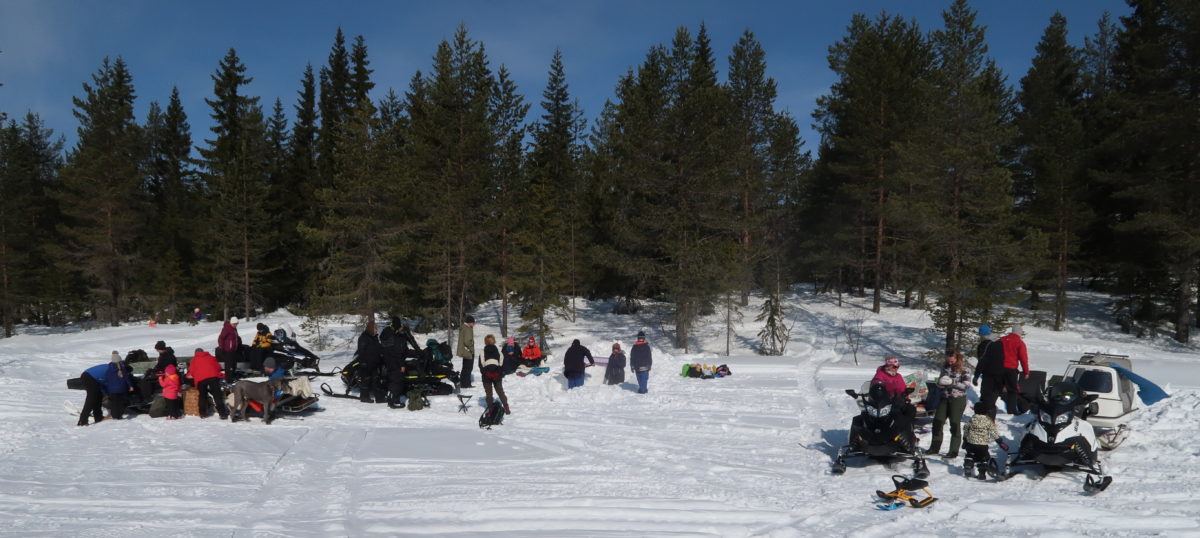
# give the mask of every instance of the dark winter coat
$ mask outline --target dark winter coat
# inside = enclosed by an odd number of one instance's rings
[[[364,331],[359,337],[357,343],[356,355],[357,359],[366,368],[378,367],[381,362],[383,348],[376,336]]]
[[[520,356],[520,349],[514,344],[510,345],[506,344],[502,350],[503,359],[502,362],[502,370],[507,374],[515,371],[518,365],[518,361]]]
[[[178,369],[178,362],[174,350],[170,347],[166,347],[159,355],[156,365],[154,367],[154,372],[165,372],[167,365],[174,365]]]
[[[581,345],[580,341],[576,339],[564,354],[564,374],[569,377],[585,372],[584,358],[586,358],[590,366],[594,366],[595,362],[593,356],[587,348]]]
[[[234,352],[238,351],[242,343],[241,339],[237,332],[237,328],[226,320],[218,339],[218,349],[228,352]]]
[[[651,369],[652,365],[652,353],[650,347],[645,341],[634,343],[631,349],[630,354],[630,364],[631,370],[635,372],[640,371],[647,371]]]
[[[460,328],[458,336],[457,349],[457,355],[464,358],[473,359],[475,355],[473,333],[473,327],[469,324],[464,323]]]
[[[499,379],[503,377],[502,359],[499,349],[493,344],[484,345],[483,353],[483,357],[479,359],[479,367],[481,374],[485,379]]]
[[[978,363],[976,369],[977,373],[981,375],[988,376],[998,375],[1002,374],[1004,367],[1004,355],[1003,344],[997,340],[989,339],[982,339],[977,349]]]
[[[624,370],[627,360],[624,352],[614,352],[609,356],[605,374],[605,384],[616,385],[624,382]]]

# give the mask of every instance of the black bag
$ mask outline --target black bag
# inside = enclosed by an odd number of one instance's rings
[[[144,362],[150,360],[147,354],[144,350],[139,349],[128,352],[125,358],[125,362]]]
[[[494,401],[484,411],[479,420],[479,427],[490,429],[491,426],[503,424],[504,410],[499,401]]]
[[[429,390],[428,394],[437,396],[446,395],[454,394],[454,387],[443,382],[429,384]]]

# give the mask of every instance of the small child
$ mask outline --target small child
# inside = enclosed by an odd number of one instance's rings
[[[162,394],[167,403],[167,418],[171,420],[182,418],[182,409],[181,400],[179,396],[180,381],[176,366],[173,364],[168,364],[159,375],[159,383],[162,388]]]
[[[973,408],[975,413],[966,428],[964,448],[966,455],[964,461],[964,476],[968,478],[976,475],[981,480],[985,480],[990,469],[994,476],[997,472],[998,466],[990,466],[991,459],[988,445],[994,440],[1003,451],[1007,452],[1009,447],[1001,438],[995,424],[995,408],[986,402],[976,402]]]

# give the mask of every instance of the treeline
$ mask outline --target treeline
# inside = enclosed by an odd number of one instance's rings
[[[211,131],[194,140],[177,91],[138,120],[132,73],[121,58],[104,62],[73,103],[79,123],[76,145],[66,151],[34,112],[4,120],[0,136],[0,312],[8,336],[17,322],[186,318],[194,305],[223,316],[249,315],[283,306],[310,315],[383,312],[422,319],[430,329],[448,329],[475,305],[494,298],[517,307],[521,320],[502,320],[502,330],[545,334],[552,316],[575,316],[570,297],[611,298],[626,312],[648,297],[674,304],[674,344],[686,349],[698,317],[719,312],[729,321],[739,317],[752,291],[763,294],[762,352],[781,352],[788,332],[780,298],[792,282],[821,281],[829,290],[874,293],[877,311],[883,290],[900,290],[913,308],[930,308],[952,347],[972,325],[997,319],[1001,292],[1024,287],[1061,329],[1069,277],[1085,277],[1124,298],[1131,317],[1170,314],[1178,340],[1186,342],[1200,256],[1198,59],[1200,14],[1194,1],[1138,1],[1117,26],[1106,17],[1081,51],[1068,44],[1064,18],[1052,18],[1030,69],[1015,92],[987,54],[984,32],[963,0],[946,9],[944,27],[927,33],[904,18],[854,16],[844,38],[830,47],[830,66],[839,77],[814,114],[821,139],[815,163],[804,150],[795,118],[778,109],[764,49],[747,30],[733,48],[722,80],[706,29],[681,28],[617,81],[613,95],[589,125],[569,89],[565,59],[555,51],[540,100],[528,102],[503,66],[493,67],[481,44],[462,28],[436,48],[429,71],[415,73],[406,89],[376,99],[366,40],[337,33],[325,65],[304,69],[294,101],[265,103],[245,91],[252,72],[231,48],[212,74]]]

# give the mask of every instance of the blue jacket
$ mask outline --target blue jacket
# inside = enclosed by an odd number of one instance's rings
[[[286,373],[282,367],[276,367],[272,373],[267,376],[268,380],[273,379],[280,379],[285,377]]]
[[[633,345],[630,350],[630,366],[632,371],[648,371],[652,365],[652,352],[647,342],[638,342]]]
[[[127,392],[133,387],[130,374],[127,371],[124,376],[119,375],[119,368],[117,364],[110,362],[88,368],[85,372],[99,383],[102,393],[107,394],[121,394]]]

